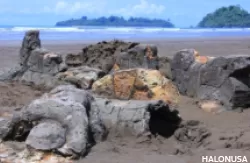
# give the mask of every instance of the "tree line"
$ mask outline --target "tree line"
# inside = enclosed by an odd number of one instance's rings
[[[160,19],[152,19],[140,17],[131,17],[128,19],[123,18],[125,17],[112,16],[106,17],[102,17],[90,19],[86,16],[84,16],[79,19],[72,19],[64,21],[57,22],[55,26],[104,26],[127,27],[159,27],[172,28],[176,26],[168,19],[166,20]],[[232,6],[218,8],[213,12],[209,13],[205,16],[203,18],[198,24],[196,27],[201,28],[241,28],[250,27],[250,16],[249,12],[242,8],[238,5],[230,5]]]
[[[174,27],[174,24],[169,21],[171,20],[155,19],[151,19],[140,17],[131,17],[128,19],[126,19],[122,17],[114,16],[106,17],[102,17],[91,19],[89,19],[85,16],[81,17],[83,18],[77,19],[72,19],[64,21],[57,22],[56,25],[57,26],[107,26],[126,27],[166,27],[170,28]]]

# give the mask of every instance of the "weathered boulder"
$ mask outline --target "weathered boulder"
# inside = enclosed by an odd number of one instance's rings
[[[83,64],[84,65],[96,68],[101,69],[106,73],[107,73],[112,69],[115,62],[115,56],[120,53],[129,49],[130,49],[139,44],[140,43],[132,42],[125,42],[117,40],[113,41],[107,42],[105,41],[90,45],[83,48],[82,53],[73,56],[72,54],[70,54],[66,57],[67,59],[67,63],[69,63],[78,64],[80,60]]]
[[[110,131],[110,132],[122,135],[127,134],[131,134],[136,136],[140,136],[146,133],[150,132],[155,135],[155,134],[160,135],[167,137],[171,136],[178,127],[181,119],[177,110],[171,110],[165,102],[157,100],[142,101],[136,100],[120,101],[122,100],[111,100],[107,99],[97,98],[95,103],[91,104],[100,109],[100,114],[105,124]]]
[[[56,74],[63,70],[62,65],[62,58],[59,54],[52,53],[44,49],[36,49],[31,52],[27,64],[27,68],[23,73],[17,80],[21,81],[24,83],[33,84],[36,86],[42,86],[46,88],[53,88],[56,84],[56,80],[54,77]]]
[[[110,98],[126,100],[132,99],[137,100],[162,100],[166,102],[170,105],[177,105],[179,100],[179,94],[177,89],[172,82],[163,76],[160,72],[156,70],[140,69],[130,69],[124,70],[117,71],[110,75],[108,75],[97,81],[93,84],[92,88],[93,92],[103,97]]]
[[[67,54],[65,58],[65,64],[70,67],[75,67],[84,65],[83,64],[83,57],[82,53],[75,54],[69,53],[71,54]]]
[[[8,136],[8,135],[11,131],[11,123],[12,123],[10,119],[11,118],[1,117],[0,118],[0,141],[3,139]]]
[[[155,45],[139,44],[139,45],[118,54],[115,59],[115,63],[118,69],[121,70],[133,68],[142,68],[155,69],[159,69],[157,52],[157,48]]]
[[[61,126],[61,124],[55,121],[50,121],[52,120],[48,121],[42,122],[33,128],[30,132],[26,140],[26,144],[38,150],[47,150],[56,149],[62,147],[66,141],[66,129]]]
[[[134,42],[126,42],[120,41],[114,40],[116,41],[107,42],[103,41],[96,44],[87,46],[83,49],[82,53],[74,54],[67,54],[65,61],[68,66],[73,66],[73,67],[85,65],[103,70],[106,73],[108,73],[119,70],[123,70],[133,68],[141,68],[154,69],[159,70],[160,68],[162,73],[168,77],[171,77],[171,72],[169,64],[169,59],[166,57],[159,59],[158,54],[158,50],[155,45],[147,44],[141,44]]]
[[[81,66],[78,61],[78,67],[74,67],[76,59],[73,54],[66,57],[66,62],[69,66],[69,67],[64,63],[61,55],[51,52],[41,47],[41,42],[39,38],[39,31],[28,31],[24,37],[22,46],[20,50],[20,66],[7,70],[0,72],[0,81],[11,80],[15,80],[20,81],[24,84],[32,85],[44,89],[52,89],[59,85],[64,84],[71,84],[75,85],[80,88],[87,89],[91,88],[93,82],[98,79],[104,76],[105,72],[99,69],[91,67],[85,66]]]
[[[221,57],[202,57],[194,50],[190,49],[188,50],[184,50],[177,52],[173,59],[171,64],[173,79],[179,90],[181,94],[187,95],[193,97],[197,97],[202,100],[214,100],[218,101],[228,109],[231,109],[239,107],[245,107],[249,106],[250,88],[249,82],[250,64],[250,56],[246,55],[229,56]]]
[[[39,33],[41,33],[37,30],[31,30],[26,32],[22,42],[22,45],[19,53],[20,61],[20,65],[26,67],[27,65],[27,63],[32,51],[38,48],[38,49],[41,48],[41,42],[39,37]]]
[[[163,76],[164,76],[169,79],[172,79],[171,64],[171,59],[168,57],[160,57],[159,60],[159,70]]]
[[[71,85],[63,86],[63,85],[55,88],[49,93],[34,101],[29,105],[25,107],[19,112],[15,113],[9,126],[12,131],[6,134],[6,128],[0,128],[0,133],[4,136],[3,139],[10,137],[14,138],[16,133],[22,136],[28,135],[27,144],[37,149],[50,150],[55,149],[64,155],[82,155],[86,153],[89,145],[91,145],[95,142],[104,140],[107,135],[107,131],[100,118],[98,108],[94,107],[92,110],[91,103],[95,100],[90,94],[83,90],[78,89]],[[23,128],[27,128],[30,130],[36,122],[39,125],[32,129],[30,133],[24,132]],[[49,124],[41,121],[52,120],[54,124],[50,122],[50,126]],[[26,127],[22,124],[32,124]],[[63,138],[65,134],[66,139]]]
[[[20,65],[5,71],[0,74],[0,80],[14,80],[21,81],[28,84],[33,84],[37,86],[52,87],[56,84],[55,83],[54,75],[62,71],[66,70],[65,64],[64,66],[63,61],[61,55],[51,52],[43,48],[41,48],[41,42],[39,36],[39,31],[33,30],[26,32],[22,43],[22,47],[20,49]]]
[[[79,66],[81,67],[76,67],[68,68],[68,70],[67,71],[58,73],[55,78],[57,79],[58,83],[69,83],[75,85],[80,88],[86,89],[90,89],[94,81],[104,76],[105,74],[106,73],[101,70],[97,69],[88,67],[89,66]]]

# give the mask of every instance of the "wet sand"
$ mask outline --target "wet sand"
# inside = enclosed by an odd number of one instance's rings
[[[84,159],[77,162],[106,163],[126,163],[130,162],[145,163],[152,163],[156,162],[161,163],[201,163],[202,161],[201,156],[205,155],[210,156],[215,156],[224,155],[231,156],[240,155],[247,156],[248,161],[250,162],[250,119],[250,108],[241,113],[237,112],[224,112],[217,114],[208,113],[198,108],[195,104],[195,100],[186,97],[182,97],[179,109],[181,117],[185,120],[198,120],[204,123],[207,129],[211,131],[212,135],[208,138],[210,143],[206,147],[202,148],[192,149],[194,153],[174,156],[175,150],[178,145],[173,137],[166,139],[160,137],[149,140],[145,140],[140,138],[123,137],[111,135],[107,141],[96,145],[91,151],[89,155]],[[161,40],[143,40],[139,42],[142,42],[155,44],[159,47],[159,56],[172,56],[178,50],[186,48],[194,48],[199,51],[201,55],[219,56],[243,54],[250,54],[250,38],[226,38],[208,39],[202,38],[200,39],[183,39]],[[1,109],[11,109],[20,107],[30,102],[34,97],[42,93],[17,84],[7,85],[4,83],[0,83],[0,90],[2,98],[0,105]],[[9,67],[15,65],[18,60],[18,53],[20,45],[20,42],[8,42],[0,41],[0,68]],[[84,42],[74,41],[70,42],[66,41],[57,42],[49,41],[43,41],[43,47],[56,52],[63,54],[80,52],[82,48],[88,44],[88,42]],[[23,97],[24,92],[27,96]]]
[[[159,56],[174,56],[175,52],[181,49],[190,48],[194,48],[199,51],[201,55],[216,56],[234,55],[241,54],[250,54],[250,37],[239,38],[235,37],[230,37],[226,38],[213,38],[181,39],[149,40],[139,40],[137,41],[143,43],[156,44],[159,52]],[[95,43],[97,42],[77,41],[44,41],[43,39],[42,45],[43,47],[52,51],[58,52],[62,54],[72,53],[76,53],[81,51],[83,47],[91,43]],[[0,59],[1,61],[0,68],[8,66],[11,63],[16,63],[18,59],[18,55],[19,49],[21,45],[21,41],[0,41]],[[130,40],[133,41],[135,40]]]

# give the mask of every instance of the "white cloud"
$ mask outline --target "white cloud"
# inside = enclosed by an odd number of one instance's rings
[[[104,6],[104,3],[101,3],[104,1],[98,2],[94,1],[82,2],[79,1],[75,2],[71,2],[61,1],[57,1],[55,5],[56,6],[44,6],[43,11],[43,12],[52,13],[59,14],[57,15],[64,14],[68,14],[85,13],[92,13],[101,12],[102,8],[103,10],[102,6]],[[99,5],[96,5],[97,4]]]
[[[117,10],[111,13],[112,14],[118,14],[126,16],[145,15],[154,14],[158,14],[158,15],[164,12],[165,11],[165,7],[164,5],[160,5],[148,2],[147,0],[140,0],[139,4],[137,4],[133,6],[128,6]]]

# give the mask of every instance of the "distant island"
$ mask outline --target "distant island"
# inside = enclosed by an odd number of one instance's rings
[[[216,10],[212,13],[207,14],[203,19],[199,22],[198,27],[203,28],[241,28],[250,27],[250,15],[247,11],[243,9],[239,6],[232,5],[227,7],[222,7]]]
[[[56,25],[57,26],[62,26],[66,27],[71,26],[105,26],[124,27],[160,27],[173,28],[174,26],[175,25],[171,23],[170,20],[155,19],[141,18],[132,17],[128,19],[124,19],[123,17],[114,16],[106,17],[101,17],[93,19],[89,19],[85,16],[81,17],[83,18],[77,19],[72,19],[64,21],[57,22]]]

